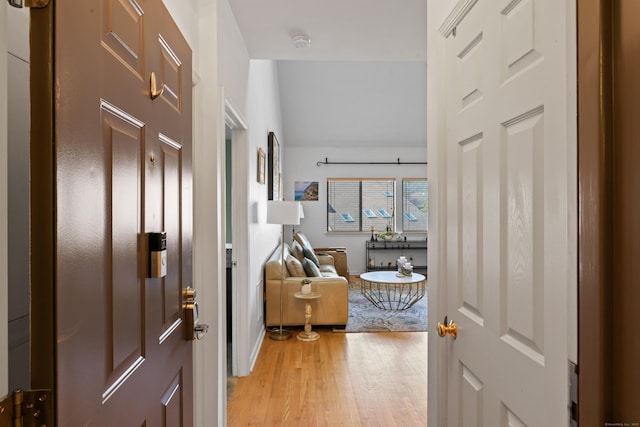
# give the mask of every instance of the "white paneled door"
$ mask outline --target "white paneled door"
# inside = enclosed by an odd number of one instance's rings
[[[443,250],[438,250],[435,286],[446,308],[437,310],[458,324],[458,338],[437,337],[438,368],[441,381],[438,404],[439,420],[449,426],[562,426],[568,423],[568,375],[570,322],[568,316],[569,290],[575,286],[575,209],[571,204],[575,199],[575,117],[570,117],[571,68],[567,59],[575,36],[566,31],[572,2],[552,0],[473,0],[460,2],[440,29],[443,65],[440,81],[442,139],[437,141],[440,158],[439,188],[442,192],[437,223]]]

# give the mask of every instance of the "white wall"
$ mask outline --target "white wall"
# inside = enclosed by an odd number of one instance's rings
[[[228,0],[218,0],[218,60],[219,84],[225,88],[225,98],[230,101],[239,112],[246,117],[247,115],[247,92],[249,73],[249,55],[237,25],[230,6]],[[204,53],[208,50],[208,44],[204,44]]]
[[[385,147],[348,147],[330,146],[308,147],[294,146],[286,148],[284,163],[284,187],[286,200],[294,200],[294,181],[319,181],[319,201],[302,201],[305,215],[296,231],[302,231],[315,247],[338,246],[347,246],[350,274],[359,274],[365,271],[365,241],[370,238],[370,231],[359,233],[326,233],[326,178],[354,177],[359,178],[397,178],[396,193],[401,194],[401,178],[427,178],[427,165],[323,165],[318,167],[316,163],[328,158],[332,161],[377,162],[395,161],[399,158],[406,162],[427,162],[427,150],[426,142],[420,147],[413,146],[407,147],[392,145]],[[408,239],[423,239],[426,233],[405,233]],[[286,241],[291,243],[291,230],[289,226]]]
[[[259,147],[268,153],[268,132],[274,131],[281,145],[282,154],[286,152],[286,140],[281,138],[282,130],[282,124],[276,63],[268,60],[252,60],[250,66],[247,106],[247,117],[250,124],[248,157],[247,161],[250,187],[249,195],[250,219],[249,227],[250,243],[249,287],[248,299],[245,303],[249,304],[250,310],[249,322],[251,342],[256,341],[264,329],[263,304],[263,268],[264,263],[278,243],[280,236],[281,226],[266,224],[267,184],[258,184],[257,179],[257,155]]]

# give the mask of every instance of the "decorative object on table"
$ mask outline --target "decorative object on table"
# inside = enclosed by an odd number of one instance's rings
[[[294,187],[294,200],[299,201],[318,201],[319,185],[319,181],[296,181]]]
[[[395,233],[391,232],[383,232],[378,235],[378,238],[382,239],[384,241],[391,241],[393,238]]]
[[[369,267],[373,268],[374,266],[375,268],[375,261],[371,258],[369,258],[368,263]]]
[[[396,237],[396,233],[395,233],[390,225],[387,225],[385,231],[382,232],[378,234],[379,238],[385,241],[390,241]]]
[[[402,267],[400,273],[401,276],[407,277],[411,277],[413,273],[413,267],[411,263],[410,262],[406,262]]]
[[[413,271],[413,267],[411,262],[407,260],[405,256],[400,256],[397,261],[397,273],[399,277],[409,277],[412,275]]]
[[[265,151],[261,148],[259,148],[257,158],[257,182],[261,184],[265,184],[266,172],[266,155]]]
[[[301,290],[300,292],[306,295],[311,293],[311,280],[306,278],[301,281]]]
[[[371,236],[370,241],[373,242],[375,241],[374,235],[375,229],[372,225],[371,230]]]
[[[270,330],[270,338],[274,340],[285,340],[291,338],[291,332],[287,330],[283,329],[282,315],[283,299],[283,289],[285,261],[284,260],[284,225],[298,225],[300,222],[300,213],[301,211],[300,202],[288,201],[269,201],[267,205],[267,223],[272,224],[278,224],[282,225],[281,242],[281,264],[280,287],[279,291],[280,295],[279,308],[279,328]]]
[[[312,313],[311,300],[320,298],[322,296],[318,293],[314,292],[307,294],[300,292],[296,292],[293,297],[305,300],[305,321],[304,330],[297,335],[298,340],[305,341],[317,341],[320,337],[318,333],[312,330],[311,321]]]
[[[274,132],[269,132],[268,135],[268,200],[272,200],[276,201],[283,200],[283,192],[280,158],[280,146]]]
[[[397,259],[396,263],[398,272],[399,274],[401,272],[401,268],[402,264],[404,264],[407,260],[405,256],[401,256]]]

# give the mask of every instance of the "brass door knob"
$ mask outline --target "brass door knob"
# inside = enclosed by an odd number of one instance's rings
[[[443,323],[438,322],[438,336],[443,337],[449,335],[455,340],[457,337],[457,327],[456,323],[452,320],[448,320],[446,315]]]

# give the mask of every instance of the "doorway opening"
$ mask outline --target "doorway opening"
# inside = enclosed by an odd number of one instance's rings
[[[233,341],[232,337],[233,325],[233,276],[232,272],[233,260],[233,228],[232,201],[233,194],[232,175],[232,131],[230,127],[225,124],[225,195],[226,225],[226,238],[225,242],[226,256],[226,327],[227,377],[233,376],[233,356],[232,345]]]
[[[245,306],[239,303],[247,282],[245,269],[236,269],[236,265],[248,265],[248,233],[247,226],[248,222],[247,189],[246,191],[248,169],[246,165],[247,127],[246,122],[237,108],[232,105],[231,101],[225,99],[224,121],[225,125],[225,193],[226,274],[225,307],[227,325],[225,342],[227,353],[226,375],[235,377],[249,374],[243,361],[248,355],[247,347],[241,339],[242,335]]]

